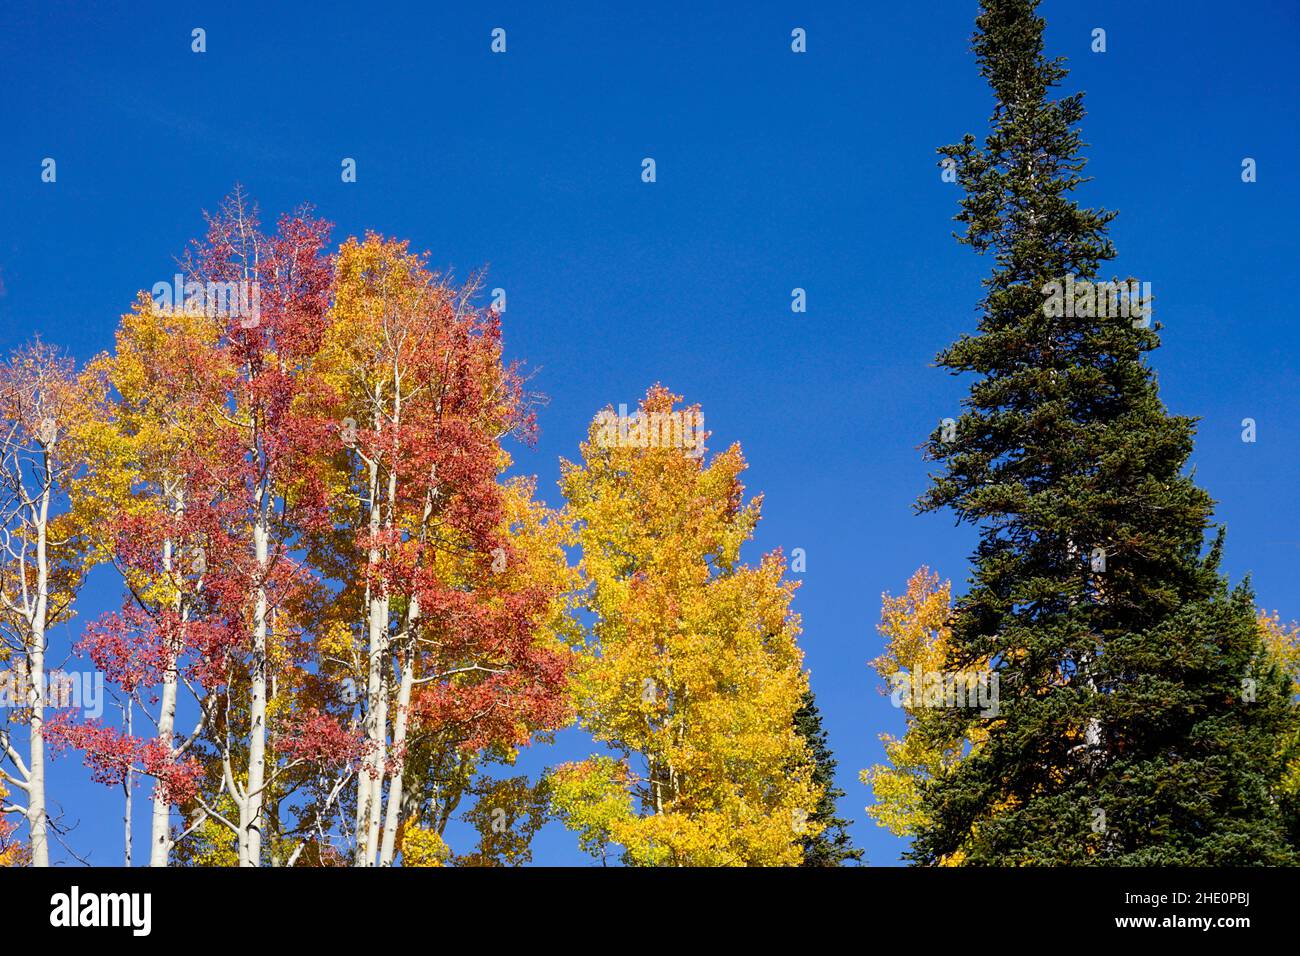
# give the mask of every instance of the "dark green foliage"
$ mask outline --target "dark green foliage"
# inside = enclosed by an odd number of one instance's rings
[[[834,867],[861,861],[864,851],[853,847],[847,828],[853,822],[837,817],[836,800],[844,795],[844,791],[836,787],[834,778],[837,764],[828,745],[826,732],[822,729],[820,712],[811,691],[807,691],[794,718],[795,729],[804,739],[815,762],[813,781],[823,794],[816,809],[809,817],[810,824],[819,824],[825,826],[819,834],[803,838],[804,866]]]
[[[1144,355],[1158,346],[1158,325],[1130,317],[1049,315],[1044,289],[1068,274],[1090,281],[1114,254],[1106,230],[1115,213],[1080,208],[1071,197],[1084,165],[1077,125],[1084,114],[1081,95],[1048,96],[1066,74],[1060,59],[1045,59],[1036,0],[983,0],[974,43],[980,70],[998,101],[983,148],[971,136],[939,152],[954,161],[962,188],[960,241],[996,257],[977,329],[937,357],[951,372],[977,374],[953,435],[935,430],[926,453],[946,466],[919,504],[925,511],[946,507],[981,530],[969,591],[954,608],[951,669],[992,666],[999,678],[1000,706],[988,743],[923,793],[930,823],[920,829],[910,856],[923,864],[960,851],[971,864],[1229,865],[1294,863],[1275,791],[1281,771],[1280,740],[1295,717],[1282,674],[1265,663],[1248,587],[1230,589],[1218,566],[1223,533],[1206,548],[1214,504],[1186,472],[1196,422],[1166,412]],[[957,724],[982,719],[971,711],[953,711]]]

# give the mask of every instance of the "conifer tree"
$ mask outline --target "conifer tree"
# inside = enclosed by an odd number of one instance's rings
[[[973,43],[981,73],[996,94],[990,133],[981,147],[972,135],[939,151],[963,185],[959,241],[996,258],[982,301],[978,329],[938,355],[938,363],[952,372],[976,375],[960,419],[930,436],[927,455],[947,466],[920,501],[921,511],[948,507],[981,532],[969,591],[954,607],[948,668],[990,666],[1001,680],[997,717],[955,709],[956,724],[987,720],[984,746],[923,788],[924,814],[910,856],[929,865],[962,848],[967,864],[1243,865],[1293,863],[1276,798],[1285,758],[1279,747],[1293,718],[1285,675],[1265,658],[1247,585],[1231,588],[1219,569],[1223,530],[1205,547],[1214,503],[1186,472],[1196,420],[1167,412],[1145,355],[1157,346],[1159,325],[1124,304],[1097,276],[1114,251],[1106,232],[1115,213],[1082,207],[1071,196],[1084,179],[1078,124],[1084,114],[1081,95],[1050,96],[1067,73],[1060,59],[1045,58],[1036,0],[983,0]],[[1059,301],[1068,276],[1079,301]]]
[[[816,807],[809,819],[815,825],[803,839],[803,866],[831,867],[844,865],[848,862],[862,862],[864,849],[853,847],[848,828],[854,822],[837,816],[836,801],[846,793],[835,785],[835,773],[838,765],[829,746],[826,731],[822,728],[821,714],[812,691],[808,690],[803,696],[802,703],[794,718],[795,730],[802,739],[813,761],[813,783],[821,795]]]

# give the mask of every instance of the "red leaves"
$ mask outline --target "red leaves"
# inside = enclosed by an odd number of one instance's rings
[[[145,740],[131,736],[97,721],[74,723],[66,712],[57,715],[45,724],[45,735],[52,748],[57,751],[71,747],[82,751],[84,763],[90,769],[93,782],[111,786],[122,786],[129,770],[154,777],[159,783],[165,798],[171,804],[180,804],[194,797],[202,774],[202,767],[193,758],[175,759],[157,739]]]
[[[83,751],[85,764],[91,769],[92,781],[115,787],[123,782],[127,772],[136,762],[140,741],[111,727],[104,726],[98,721],[73,723],[68,712],[60,712],[45,723],[44,730],[45,738],[56,753],[70,747]]]
[[[330,226],[303,209],[279,218],[273,233],[263,233],[254,206],[238,191],[223,203],[183,264],[187,283],[256,283],[257,315],[153,314],[143,302],[118,350],[135,343],[134,364],[117,366],[119,391],[146,380],[145,400],[108,402],[123,435],[163,435],[123,469],[131,501],[100,530],[130,590],[125,606],[89,625],[79,646],[112,683],[142,704],[160,686],[194,694],[206,720],[194,752],[208,762],[220,751],[253,792],[302,794],[308,768],[339,772],[365,759],[362,776],[401,768],[395,692],[401,677],[416,682],[408,714],[469,750],[526,743],[534,732],[559,727],[571,717],[565,693],[570,653],[542,632],[555,614],[559,576],[549,567],[530,570],[533,541],[512,539],[508,523],[522,506],[502,485],[503,435],[532,436],[535,426],[518,367],[503,365],[500,316],[471,304],[477,282],[456,288],[401,244],[374,237],[346,242],[335,258],[326,252]],[[175,759],[173,730],[147,742],[96,724],[61,722],[51,734],[82,751],[96,781],[120,783],[130,768],[154,776],[172,802],[192,800],[198,786],[225,787],[216,766]],[[372,613],[386,639],[380,664],[390,692],[385,713],[365,722],[367,739],[336,712],[353,707],[338,685],[364,658]],[[265,766],[251,756],[259,733],[269,738]],[[363,716],[385,709],[379,692],[362,701]],[[176,389],[182,414],[174,417],[164,396]],[[255,702],[269,704],[265,720],[251,719]]]
[[[535,732],[562,727],[571,716],[566,702],[554,692],[556,687],[562,687],[566,668],[558,653],[543,652],[524,669],[499,674],[493,673],[476,683],[445,682],[422,689],[413,710],[420,724],[454,732],[463,751],[478,751],[495,743],[515,747],[527,745]]]
[[[202,766],[192,758],[178,760],[171,757],[160,741],[152,739],[142,744],[137,753],[144,772],[158,780],[164,798],[169,804],[180,805],[192,800],[197,793],[203,774]]]
[[[128,694],[157,687],[167,669],[175,666],[178,672],[210,690],[223,680],[231,656],[241,647],[244,606],[254,569],[244,544],[237,539],[237,525],[223,501],[203,500],[204,478],[198,474],[188,485],[192,501],[180,515],[160,510],[152,513],[120,515],[114,519],[114,554],[116,563],[135,590],[120,612],[106,614],[87,627],[77,650],[87,654],[112,682]],[[148,595],[147,588],[167,587],[170,599]]]
[[[249,281],[257,285],[260,310],[255,322],[250,316],[234,316],[224,332],[238,367],[255,367],[254,381],[274,382],[274,377],[262,381],[261,373],[279,364],[266,361],[273,352],[286,366],[314,352],[318,346],[329,301],[331,274],[325,250],[331,228],[329,222],[313,218],[311,208],[304,205],[278,219],[274,235],[262,233],[257,208],[238,187],[208,219],[205,240],[193,242],[185,263],[188,278],[204,282]],[[265,397],[276,395],[274,386],[261,394]]]
[[[87,655],[104,674],[106,680],[130,694],[139,689],[150,689],[157,686],[171,658],[167,648],[175,646],[175,616],[164,614],[165,622],[157,622],[136,605],[129,604],[119,613],[109,613],[87,626],[83,638],[76,648]]]
[[[346,728],[333,716],[314,708],[310,708],[302,713],[295,713],[284,722],[277,747],[290,759],[304,761],[320,767],[338,767],[351,765],[361,758],[364,747],[363,736],[356,731]]]
[[[407,244],[369,233],[363,241],[349,240],[336,257],[335,303],[328,338],[332,377],[343,385],[321,414],[332,422],[349,422],[347,440],[336,437],[330,460],[338,471],[334,485],[343,489],[334,507],[334,524],[350,530],[335,559],[360,603],[365,595],[381,595],[399,609],[419,604],[418,620],[395,625],[413,630],[400,651],[419,682],[410,706],[416,721],[476,750],[498,742],[522,745],[535,730],[556,726],[565,719],[566,653],[542,646],[537,633],[555,595],[531,586],[524,556],[517,553],[508,536],[500,440],[510,430],[529,438],[534,423],[525,403],[519,370],[503,365],[500,316],[470,303],[477,281],[458,287],[427,269],[424,257],[411,254]],[[375,503],[374,525],[348,516],[357,503]],[[352,611],[363,621],[366,608]]]
[[[522,747],[536,731],[560,727],[571,717],[564,693],[571,659],[559,646],[541,644],[536,637],[536,629],[548,595],[536,589],[492,597],[450,589],[436,590],[429,586],[422,594],[422,606],[428,605],[428,618],[435,623],[430,635],[442,645],[439,660],[466,662],[448,665],[416,694],[412,707],[419,723],[443,729],[454,727],[464,749],[477,750],[496,743]]]

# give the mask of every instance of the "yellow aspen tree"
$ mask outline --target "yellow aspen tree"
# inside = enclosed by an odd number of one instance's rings
[[[818,798],[810,755],[793,722],[808,685],[797,641],[801,625],[790,607],[796,585],[785,579],[785,561],[779,551],[765,556],[756,568],[741,563],[739,552],[759,521],[761,497],[746,502],[740,476],[746,464],[738,444],[705,462],[701,410],[655,385],[641,403],[638,415],[620,418],[607,409],[592,423],[579,465],[563,461],[561,485],[579,536],[591,623],[573,694],[582,726],[615,754],[557,768],[550,776],[553,805],[587,850],[602,856],[611,843],[622,847],[624,862],[634,865],[799,865]]]
[[[1277,666],[1289,677],[1293,712],[1300,708],[1298,701],[1300,694],[1300,625],[1293,621],[1284,625],[1276,611],[1270,614],[1260,609],[1257,619],[1264,647],[1266,662]],[[1280,788],[1285,797],[1291,801],[1300,800],[1300,727],[1284,739],[1281,757],[1286,765]],[[1293,721],[1293,727],[1297,727],[1297,722]]]
[[[977,726],[970,738],[952,730],[948,711],[924,707],[912,694],[891,694],[905,715],[906,729],[902,735],[880,734],[887,761],[861,771],[861,781],[872,789],[876,801],[865,809],[877,824],[900,836],[911,836],[924,815],[920,794],[925,783],[943,774],[983,741],[985,734]],[[886,645],[883,652],[871,664],[889,686],[885,693],[897,690],[900,674],[909,679],[945,671],[947,665],[951,595],[951,582],[940,582],[938,575],[923,566],[909,578],[905,592],[901,596],[882,595],[881,621],[877,628]],[[955,854],[944,863],[960,863],[960,854]]]

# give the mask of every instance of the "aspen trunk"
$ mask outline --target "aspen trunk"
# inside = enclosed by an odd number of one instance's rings
[[[28,816],[32,866],[49,867],[45,777],[45,750],[43,736],[44,710],[44,633],[40,625],[34,625],[32,636],[33,647],[30,653],[30,674],[31,688],[29,692],[32,713],[30,726],[29,791]]]
[[[241,816],[244,850],[240,863],[244,866],[260,866],[262,839],[262,809],[265,797],[266,770],[265,766],[267,695],[267,623],[268,601],[264,580],[259,580],[255,598],[250,695],[250,731],[248,780],[244,811]],[[259,575],[264,576],[268,561],[268,532],[266,526],[266,499],[261,497],[258,508],[259,520],[254,529],[255,558]]]
[[[178,687],[177,658],[178,648],[172,646],[167,649],[167,658],[163,673],[157,738],[170,755],[174,745],[174,726]],[[161,782],[155,781],[152,798],[150,867],[165,867],[169,864],[170,840],[170,806],[164,796]],[[175,559],[173,541],[169,538],[164,542],[163,555],[164,570],[169,574],[173,571]],[[178,593],[177,602],[181,600]]]
[[[132,793],[133,771],[128,767],[123,781],[124,791],[124,867],[132,867],[132,832],[133,798]],[[126,708],[126,732],[128,737],[133,736],[133,708],[129,697]]]
[[[390,782],[380,858],[380,866],[391,866],[395,855],[395,842],[399,824],[404,787],[404,748],[409,718],[409,709],[414,681],[414,649],[408,649],[403,660],[396,713],[394,718],[393,749],[397,758]]]
[[[48,830],[45,784],[45,747],[43,735],[45,692],[46,617],[48,606],[48,575],[47,526],[50,491],[46,486],[41,496],[37,526],[36,558],[37,568],[37,596],[31,623],[29,659],[31,663],[31,688],[29,692],[32,706],[30,729],[30,774],[28,815],[32,866],[49,867]]]
[[[170,826],[170,805],[164,797],[161,782],[155,781],[152,798],[150,867],[164,867],[169,865],[169,852],[171,847]],[[177,696],[177,677],[174,659],[169,661],[163,676],[158,732],[158,738],[170,751],[173,745],[175,715]]]
[[[356,866],[369,867],[374,865],[377,847],[375,841],[381,809],[383,774],[383,752],[386,733],[386,710],[383,687],[383,670],[386,654],[385,640],[388,626],[388,601],[374,575],[382,558],[376,543],[381,525],[381,512],[377,464],[371,463],[369,478],[370,503],[369,526],[371,541],[368,553],[367,608],[367,682],[365,716],[365,729],[368,746],[358,778]]]

